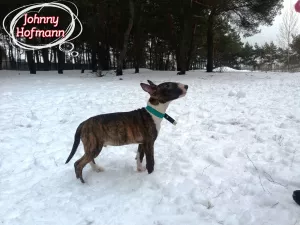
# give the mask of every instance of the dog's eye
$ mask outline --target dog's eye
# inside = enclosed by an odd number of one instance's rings
[[[164,85],[165,86],[163,87],[168,89],[170,86],[168,83]]]

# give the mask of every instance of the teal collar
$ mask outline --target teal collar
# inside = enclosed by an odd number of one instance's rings
[[[148,105],[146,108],[146,110],[155,116],[159,118],[164,118],[165,114],[164,114],[160,112]]]
[[[170,116],[166,113],[164,114],[160,112],[148,105],[146,108],[147,111],[157,117],[163,119],[161,118],[165,118],[168,121],[174,125],[176,125],[177,124],[175,120]]]

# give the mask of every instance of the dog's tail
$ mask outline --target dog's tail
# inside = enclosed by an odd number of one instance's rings
[[[66,165],[69,162],[74,155],[79,145],[80,141],[80,137],[81,131],[83,124],[82,122],[78,127],[75,134],[73,146],[70,154],[68,158],[65,163]]]

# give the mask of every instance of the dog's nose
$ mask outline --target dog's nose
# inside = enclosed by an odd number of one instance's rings
[[[187,91],[188,88],[188,85],[184,85],[184,87]]]

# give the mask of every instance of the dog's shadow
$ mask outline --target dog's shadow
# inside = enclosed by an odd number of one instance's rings
[[[91,167],[86,167],[83,172],[83,177],[86,183],[89,183],[90,185],[100,183],[107,183],[105,184],[113,183],[119,183],[123,185],[128,183],[128,184],[132,183],[131,179],[134,180],[138,177],[139,177],[143,176],[149,173],[146,172],[148,171],[138,172],[136,167],[135,164],[136,161],[134,159],[134,165],[133,162],[132,162],[121,160],[113,160],[111,163],[107,164],[100,165],[104,167],[104,171],[100,172],[98,172],[94,171]]]

